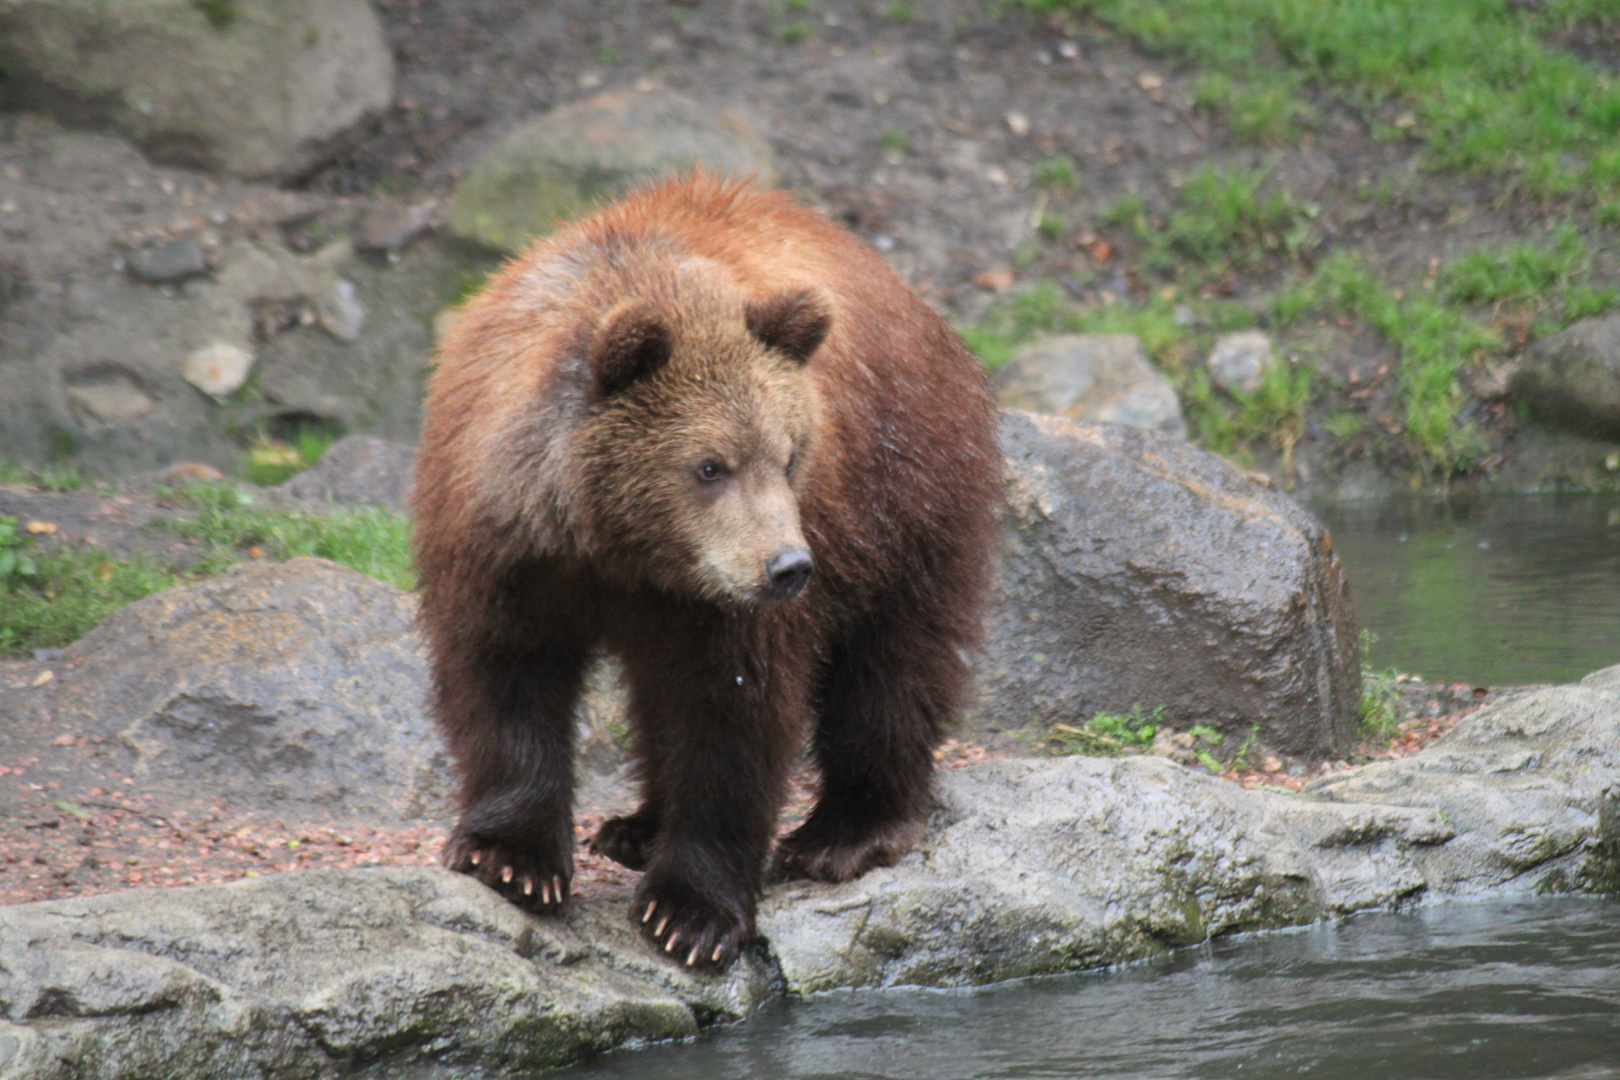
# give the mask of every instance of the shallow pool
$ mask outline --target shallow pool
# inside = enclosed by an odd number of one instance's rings
[[[1505,497],[1469,502],[1399,501],[1314,507],[1329,528],[1348,573],[1361,626],[1377,635],[1367,657],[1371,665],[1419,674],[1430,680],[1493,685],[1571,681],[1601,667],[1620,663],[1620,497],[1570,496],[1566,497]]]

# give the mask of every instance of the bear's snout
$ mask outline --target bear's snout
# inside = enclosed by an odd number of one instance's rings
[[[777,552],[766,562],[766,573],[773,597],[781,599],[793,599],[803,588],[813,572],[813,561],[808,550],[801,548],[787,548]]]

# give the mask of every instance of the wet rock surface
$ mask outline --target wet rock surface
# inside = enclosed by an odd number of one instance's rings
[[[1232,932],[1285,926],[1436,897],[1599,886],[1616,842],[1614,805],[1620,788],[1620,667],[1573,686],[1534,689],[1505,697],[1463,720],[1438,745],[1410,759],[1366,766],[1297,794],[1241,788],[1156,757],[1000,759],[941,774],[938,809],[917,852],[845,886],[773,885],[761,909],[762,941],[725,977],[693,977],[641,942],[619,902],[579,901],[564,920],[532,919],[469,879],[428,867],[307,873],[205,888],[142,890],[0,908],[0,1077],[335,1075],[363,1063],[430,1059],[500,1072],[555,1065],[630,1041],[689,1035],[705,1024],[739,1016],[774,994],[866,986],[964,986],[1127,961]]]
[[[989,644],[977,666],[981,697],[971,725],[980,732],[1039,729],[1099,713],[1164,708],[1164,719],[1178,728],[1207,723],[1241,739],[1256,725],[1264,743],[1290,754],[1337,756],[1353,742],[1360,695],[1359,650],[1350,593],[1326,531],[1307,511],[1223,459],[1165,437],[1118,425],[1091,425],[1008,411],[1000,428],[1008,475],[1000,585],[987,622]]]
[[[1175,389],[1166,376],[1154,368],[1141,341],[1131,334],[1072,335],[1050,338],[1021,350],[992,376],[998,403],[1004,407],[1063,417],[1080,421],[1126,424],[1182,439],[1188,434]]]

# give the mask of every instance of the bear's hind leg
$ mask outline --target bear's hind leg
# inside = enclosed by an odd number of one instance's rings
[[[459,647],[440,656],[436,669],[438,715],[461,774],[463,816],[443,849],[443,863],[449,868],[478,878],[520,907],[539,913],[557,913],[569,897],[573,865],[573,748],[574,706],[580,694],[587,657],[585,651],[564,645],[547,648],[485,647],[478,649]]]
[[[659,826],[659,816],[650,803],[645,803],[632,814],[608,819],[600,827],[590,843],[592,853],[605,856],[634,871],[644,870],[651,855]]]
[[[893,865],[919,841],[932,802],[933,751],[941,744],[969,674],[949,633],[936,632],[923,620],[892,620],[870,625],[834,646],[824,668],[814,749],[821,776],[821,793],[807,821],[779,843],[773,869],[776,876],[837,882],[850,880],[877,866]]]

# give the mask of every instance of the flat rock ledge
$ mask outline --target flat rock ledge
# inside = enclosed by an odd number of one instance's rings
[[[1480,709],[1427,752],[1320,781],[1299,794],[1244,789],[1155,757],[999,759],[946,774],[925,843],[899,864],[843,886],[777,885],[761,908],[762,941],[725,977],[694,977],[641,944],[619,903],[580,902],[564,921],[528,918],[470,879],[433,869],[305,871],[211,887],[137,891],[0,908],[0,1078],[333,1077],[380,1060],[474,1063],[491,1072],[553,1066],[627,1043],[687,1036],[780,994],[875,986],[962,986],[1129,961],[1232,932],[1288,926],[1438,897],[1571,890],[1613,892],[1620,883],[1620,667],[1568,686],[1529,689]]]

